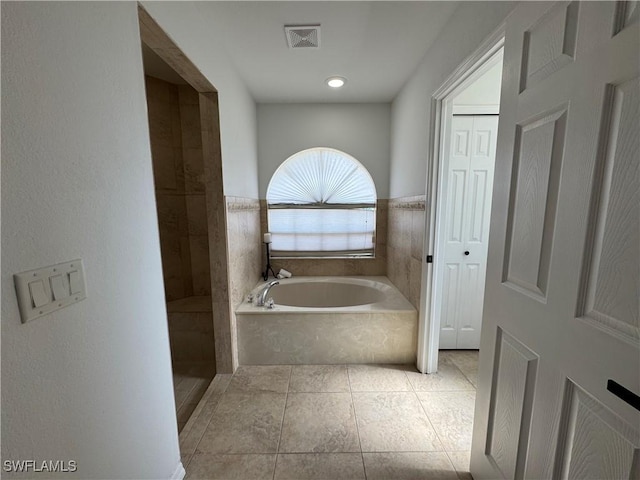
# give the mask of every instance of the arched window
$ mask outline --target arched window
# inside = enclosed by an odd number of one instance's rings
[[[296,153],[281,164],[272,177],[267,190],[268,223],[272,238],[271,253],[275,257],[373,257],[375,241],[375,217],[377,196],[374,182],[365,167],[353,157],[341,151],[329,148],[317,147]]]

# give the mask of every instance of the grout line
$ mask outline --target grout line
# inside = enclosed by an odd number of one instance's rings
[[[277,465],[279,456],[279,454],[276,450],[274,461],[273,470],[272,479],[275,480],[275,474],[277,469]]]
[[[365,480],[367,478],[366,467],[364,460],[364,456],[362,446],[359,430],[356,411],[355,404],[353,397],[353,391],[351,385],[350,373],[349,365],[346,365],[347,371],[347,377],[349,385],[349,391],[351,399],[354,416],[354,421],[358,438],[359,445],[362,464],[363,468],[363,472],[365,476]]]
[[[282,438],[283,433],[284,421],[286,413],[289,392],[291,383],[291,379],[294,365],[290,365],[290,372],[286,390],[285,401],[282,418],[279,438],[276,450],[276,461],[274,464],[274,468],[273,472],[272,479],[275,479],[275,475],[277,466],[277,459],[280,452],[280,446]]]
[[[453,463],[453,461],[450,456],[448,451],[445,451],[445,453],[448,459],[452,466],[455,473],[459,480],[462,478],[460,474],[461,472],[458,471],[456,467]],[[469,469],[471,468],[467,467],[468,470],[471,470]]]
[[[403,372],[407,381],[408,382],[412,392],[415,393],[417,393],[416,392],[415,388],[408,375],[406,370]]]
[[[445,452],[445,448],[443,443],[429,416],[426,411],[422,402],[415,392],[414,393],[423,412],[437,439],[439,443],[442,448],[441,452]]]

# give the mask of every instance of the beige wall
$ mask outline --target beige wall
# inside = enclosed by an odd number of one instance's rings
[[[229,284],[229,302],[230,314],[233,370],[238,366],[237,337],[237,332],[235,311],[237,307],[243,300],[248,292],[254,288],[260,278],[261,267],[260,214],[260,205],[259,200],[239,197],[225,197],[227,233]]]
[[[422,195],[426,193],[427,159],[431,158],[429,144],[429,133],[432,129],[431,101],[433,94],[468,56],[476,50],[481,42],[493,32],[514,7],[517,2],[505,1],[461,1],[450,19],[392,103],[391,120],[391,152],[389,186],[389,198],[400,198],[412,195]]]
[[[288,103],[286,104],[258,104],[257,109],[259,166],[258,164],[260,198],[265,198],[269,183],[275,171],[288,157],[306,149],[316,147],[328,147],[338,149],[356,158],[368,171],[375,183],[377,198],[388,198],[389,190],[390,138],[391,126],[390,119],[391,105],[387,103],[362,103],[334,104],[316,103],[308,104]]]
[[[378,199],[376,214],[376,235],[375,258],[353,259],[349,258],[339,259],[272,259],[272,266],[276,274],[281,268],[289,271],[295,276],[320,276],[375,275],[387,275],[387,199]],[[261,233],[268,232],[266,200],[260,200],[260,211]],[[266,250],[261,242],[262,254],[261,272],[266,267]]]
[[[2,460],[39,459],[76,460],[78,470],[64,474],[25,474],[2,472],[2,478],[53,477],[72,479],[180,478],[181,469],[159,239],[136,2],[10,2],[2,4],[2,275],[1,326],[2,373]],[[77,258],[83,259],[88,296],[85,300],[25,324],[21,324],[12,274]]]
[[[247,89],[225,47],[227,40],[224,35],[225,29],[219,24],[225,20],[214,13],[215,8],[208,2],[191,1],[187,2],[145,1],[140,3],[172,40],[193,63],[217,90],[220,116],[219,133],[221,145],[221,161],[224,168],[224,175],[222,179],[225,194],[254,198],[258,198],[257,127],[255,102]]]
[[[199,113],[198,94],[191,87],[174,85],[161,80],[146,76],[145,81],[149,119],[149,126],[162,257],[165,294],[168,301],[179,299],[195,295],[211,295],[203,160]]]
[[[426,195],[405,197],[389,200],[388,217],[389,229],[387,251],[388,260],[387,267],[387,276],[411,303],[419,311],[420,290],[423,255],[423,243],[425,223],[425,213]]]

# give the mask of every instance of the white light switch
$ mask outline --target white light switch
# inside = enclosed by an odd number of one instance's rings
[[[78,302],[86,298],[86,288],[84,278],[83,263],[80,259],[13,275],[14,279],[21,317],[23,323],[50,313]]]
[[[69,290],[62,275],[55,275],[49,278],[54,300],[60,300],[65,298],[69,296]]]
[[[71,294],[75,294],[81,292],[83,288],[82,283],[82,278],[79,271],[73,271],[68,273],[70,289]]]
[[[44,284],[42,280],[40,280],[29,283],[29,289],[31,300],[32,305],[38,308],[50,302],[50,299],[44,287]]]

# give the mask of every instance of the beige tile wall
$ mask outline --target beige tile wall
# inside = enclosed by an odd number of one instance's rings
[[[276,275],[281,268],[289,271],[298,276],[318,276],[381,275],[387,275],[387,210],[388,200],[378,198],[376,214],[376,237],[375,258],[371,259],[272,259],[272,265]],[[266,200],[260,200],[260,211],[261,233],[268,232]],[[262,250],[262,270],[266,264],[266,253],[263,245]]]
[[[388,203],[387,270],[387,276],[412,304],[419,309],[423,248],[426,195],[391,199]]]
[[[213,324],[210,297],[204,297],[209,299],[208,306],[208,311],[191,311],[185,312],[168,310],[169,337],[171,349],[171,355],[173,363],[207,363],[214,366],[215,354]]]
[[[145,77],[154,175],[166,298],[170,301],[196,295],[211,295],[211,287],[207,233],[207,218],[205,198],[204,171],[197,91],[187,86],[177,86],[149,76]]]
[[[229,294],[232,347],[234,363],[236,366],[238,361],[237,348],[237,325],[235,312],[236,308],[244,299],[247,293],[252,290],[260,279],[261,265],[260,218],[260,204],[258,200],[238,197],[225,197],[226,211],[227,238],[229,276]]]
[[[155,187],[166,299],[169,301],[193,295],[193,285],[191,275],[191,259],[186,200],[184,193],[184,181],[182,151],[182,131],[181,127],[178,89],[175,85],[147,76],[145,78]]]
[[[192,291],[195,296],[211,295],[211,278],[210,271],[207,211],[205,192],[204,165],[200,117],[199,94],[190,86],[183,85],[178,87],[182,144],[184,191],[186,208],[191,269]]]

